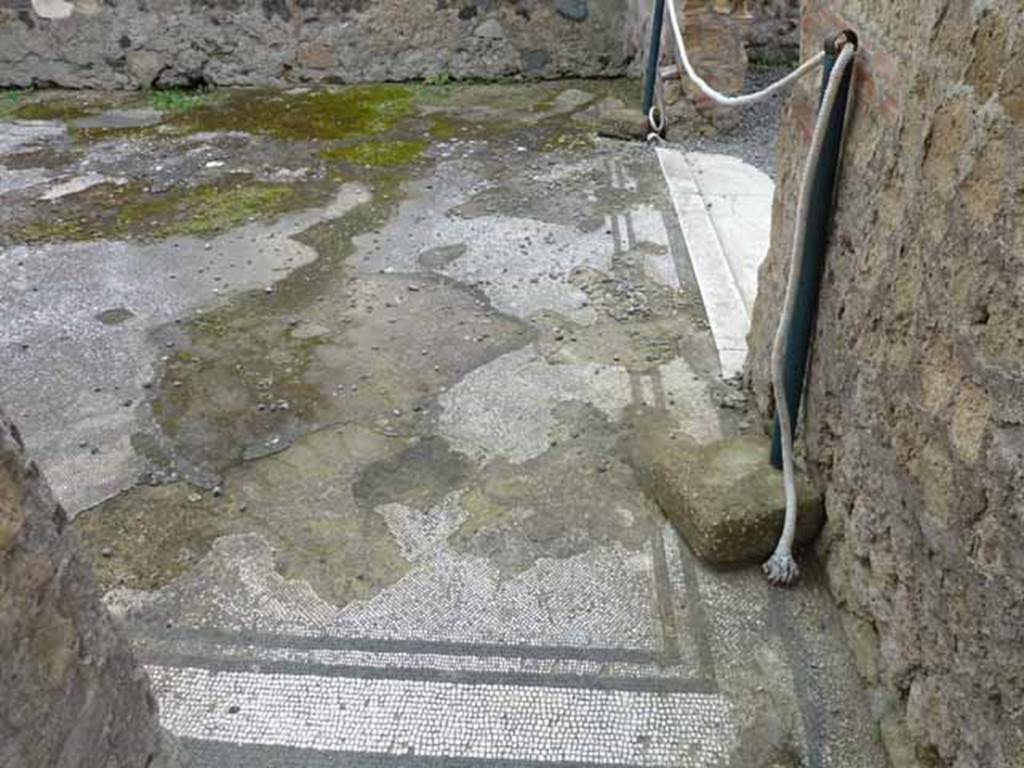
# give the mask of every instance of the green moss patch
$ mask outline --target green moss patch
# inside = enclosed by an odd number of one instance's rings
[[[4,93],[0,94],[0,119],[6,120],[13,118],[21,103],[23,96],[22,92],[18,91],[9,91]]]
[[[93,115],[113,107],[123,107],[138,104],[138,94],[127,92],[49,90],[28,90],[9,91],[0,95],[0,117],[11,119],[36,120],[56,120],[68,122]]]
[[[152,91],[149,97],[149,103],[151,107],[161,112],[186,113],[207,105],[211,100],[211,92],[206,90],[167,89]]]
[[[561,151],[591,150],[596,146],[595,135],[592,131],[576,125],[571,125],[564,129],[549,135],[539,144],[538,151],[545,153]]]
[[[234,92],[221,104],[205,106],[178,116],[174,122],[190,131],[219,131],[237,130],[268,135],[287,140],[340,140],[387,132],[400,120],[415,114],[414,89],[408,86],[394,85],[367,85],[297,94],[274,94],[270,92]]]
[[[419,158],[428,145],[426,140],[395,140],[393,141],[368,141],[353,145],[334,148],[320,152],[319,157],[326,160],[341,161],[364,166],[383,167],[393,167],[411,164]]]
[[[75,99],[53,99],[19,104],[13,111],[13,118],[27,120],[53,120],[68,121],[84,117],[95,113],[96,109]]]
[[[203,235],[223,231],[239,225],[254,217],[261,217],[287,209],[299,192],[293,186],[240,182],[228,186],[214,185],[172,190],[159,196],[127,203],[120,212],[120,224],[128,231],[139,231],[145,225],[156,225],[152,230],[152,237],[163,238],[178,235]]]
[[[37,217],[11,229],[15,241],[34,243],[119,238],[151,240],[184,235],[208,235],[228,230],[255,218],[263,218],[321,203],[327,192],[317,186],[301,188],[291,185],[254,182],[247,176],[233,176],[211,184],[194,187],[178,187],[159,193],[148,192],[138,183],[122,185],[103,184],[70,196],[51,206],[36,208]]]
[[[28,222],[14,231],[13,236],[16,241],[32,243],[49,242],[59,242],[87,240],[98,234],[90,229],[88,220],[82,219],[68,219],[55,217],[38,219]]]

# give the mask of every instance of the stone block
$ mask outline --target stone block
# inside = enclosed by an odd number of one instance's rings
[[[683,435],[672,436],[668,425],[649,424],[640,427],[632,439],[630,453],[638,479],[644,491],[656,502],[696,555],[709,562],[721,564],[762,561],[772,553],[783,528],[785,507],[782,473],[771,466],[768,459],[770,442],[765,436],[744,436],[702,445]],[[821,499],[807,478],[798,474],[798,511],[797,544],[812,541],[821,528],[824,517]]]
[[[605,137],[626,140],[644,140],[651,130],[648,120],[638,107],[626,107],[623,102],[617,99],[606,99],[573,115],[572,119],[576,122],[590,126],[600,135]]]

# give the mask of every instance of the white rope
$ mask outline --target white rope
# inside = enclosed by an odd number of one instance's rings
[[[804,166],[796,218],[795,232],[784,304],[773,345],[771,360],[774,393],[781,437],[786,508],[784,528],[773,554],[762,566],[771,583],[790,584],[799,576],[799,569],[792,555],[797,519],[797,501],[793,449],[793,438],[784,379],[785,344],[789,334],[796,302],[796,290],[799,282],[814,170],[819,162],[827,126],[838,95],[840,83],[857,49],[853,44],[845,43],[831,72],[817,117],[809,153]],[[815,70],[825,58],[825,53],[821,52],[808,60],[791,73],[760,91],[738,96],[728,96],[717,91],[696,73],[689,59],[674,0],[667,0],[668,15],[679,59],[688,76],[706,97],[718,104],[732,107],[752,104],[763,100]],[[681,0],[684,12],[686,0]]]
[[[778,584],[789,584],[799,576],[799,569],[791,554],[795,535],[797,512],[797,501],[793,455],[793,439],[784,378],[785,344],[789,334],[796,303],[796,295],[802,267],[802,253],[806,236],[807,214],[810,203],[813,174],[819,160],[826,131],[838,94],[842,78],[855,53],[855,46],[848,43],[843,46],[832,70],[817,117],[810,148],[804,168],[795,222],[795,230],[783,308],[773,346],[771,360],[774,394],[781,439],[786,506],[784,528],[774,553],[763,565],[763,570],[771,582]]]
[[[825,53],[821,52],[805,62],[793,72],[758,92],[736,96],[728,96],[717,91],[698,75],[688,58],[684,39],[679,22],[674,0],[668,0],[666,4],[678,54],[682,64],[688,76],[708,98],[723,106],[744,106],[761,101],[806,75],[817,67],[824,60]],[[685,0],[683,0],[683,7],[685,12]]]
[[[647,114],[647,119],[650,130],[647,135],[646,140],[649,145],[653,145],[661,142],[666,122],[666,113],[664,95],[664,83],[659,75],[655,80],[654,95],[654,102]]]

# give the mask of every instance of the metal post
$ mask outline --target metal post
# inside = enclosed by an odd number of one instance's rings
[[[647,62],[644,86],[644,92],[642,109],[645,117],[649,115],[654,102],[656,81],[659,76],[659,69],[660,49],[663,25],[665,0],[655,0],[651,23],[651,39]]]
[[[807,217],[805,242],[803,250],[801,278],[797,288],[796,305],[786,342],[784,378],[793,436],[795,436],[819,292],[832,220],[834,195],[838,172],[850,83],[853,70],[852,65],[847,70],[841,82],[834,110],[830,115],[819,163],[813,175],[811,202]],[[826,40],[819,110],[831,72],[839,53],[837,42],[858,43],[854,32],[848,31]],[[774,424],[770,463],[778,469],[782,468],[781,438],[777,413]]]

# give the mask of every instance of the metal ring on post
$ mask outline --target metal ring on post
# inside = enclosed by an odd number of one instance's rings
[[[652,131],[660,136],[665,126],[665,117],[660,107],[656,105],[651,107],[647,115],[648,123]],[[655,114],[658,114],[658,120],[655,119]]]
[[[859,38],[855,31],[848,29],[844,29],[837,34],[825,39],[824,48],[826,55],[837,56],[845,45],[849,44],[853,46],[855,50],[859,49]]]

